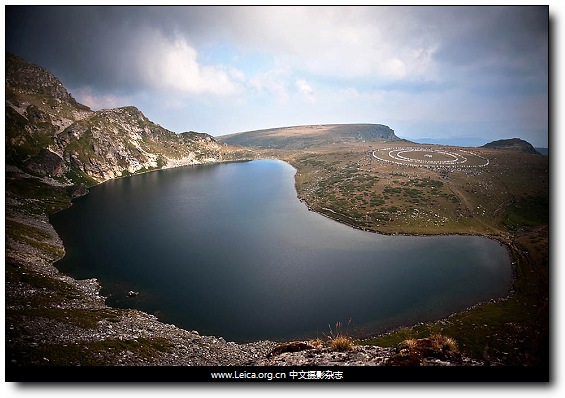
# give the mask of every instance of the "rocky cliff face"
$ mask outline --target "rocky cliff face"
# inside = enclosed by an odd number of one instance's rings
[[[47,70],[37,65],[32,64],[21,58],[12,54],[6,54],[6,86],[17,90],[20,94],[43,95],[71,104],[74,106],[83,108],[88,110],[88,108],[77,103],[76,101],[65,88],[60,80]]]
[[[54,137],[54,141],[49,149],[61,157],[67,166],[99,181],[132,174],[136,172],[182,165],[219,161],[223,160],[222,147],[210,135],[206,141],[197,136],[178,135],[150,121],[136,107],[125,107],[96,112],[91,116],[73,123]]]
[[[170,167],[219,161],[235,158],[239,156],[207,134],[193,132],[176,134],[150,121],[136,107],[127,107],[94,111],[76,101],[59,80],[48,71],[11,54],[6,55],[6,136],[7,162],[39,175],[59,178],[73,184],[90,184],[149,170]]]

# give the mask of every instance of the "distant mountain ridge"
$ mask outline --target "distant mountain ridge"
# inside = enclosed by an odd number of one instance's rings
[[[539,152],[528,142],[524,140],[517,138],[512,138],[510,139],[505,139],[493,141],[482,146],[482,148],[509,149],[521,151],[527,153],[538,154]]]
[[[425,144],[444,145],[460,147],[479,147],[483,146],[484,141],[480,138],[474,137],[459,137],[456,136],[452,137],[435,138],[425,137],[420,137],[411,139],[411,141],[421,144]],[[535,146],[535,150],[539,153],[543,155],[548,155],[548,148],[536,147]]]
[[[380,124],[328,124],[326,125],[313,125],[295,126],[251,131],[238,133],[217,137],[218,140],[232,145],[238,145],[248,147],[257,147],[267,149],[304,149],[339,143],[389,141],[393,141],[400,140],[390,127]]]
[[[146,118],[141,111],[132,106],[94,111],[76,101],[59,80],[49,71],[12,54],[6,54],[6,162],[38,175],[55,177],[72,184],[90,185],[110,179],[155,169],[227,160],[240,156],[207,134],[191,132],[177,134],[162,127]]]

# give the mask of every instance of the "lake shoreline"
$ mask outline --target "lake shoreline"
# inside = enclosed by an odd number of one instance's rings
[[[178,302],[186,302],[189,296],[183,296],[182,293],[176,291],[171,293],[170,297],[164,296],[159,296],[164,293],[162,293],[158,290],[153,291],[150,286],[143,287],[143,281],[136,277],[137,273],[132,267],[127,266],[127,264],[142,264],[149,258],[150,254],[148,252],[148,257],[138,258],[140,256],[132,256],[128,255],[127,258],[126,263],[124,263],[125,267],[122,267],[125,271],[124,275],[128,275],[124,277],[118,277],[116,280],[118,284],[113,287],[113,284],[108,284],[111,278],[113,274],[104,273],[104,271],[99,271],[103,273],[95,274],[94,269],[85,273],[81,273],[79,268],[77,269],[78,273],[74,273],[75,277],[77,275],[81,277],[85,276],[88,277],[91,275],[97,275],[102,279],[100,280],[106,281],[108,285],[106,291],[103,290],[104,294],[108,295],[110,299],[110,304],[119,307],[117,308],[122,308],[134,305],[141,310],[149,311],[149,313],[153,313],[155,308],[162,308],[164,311],[167,307],[167,304],[165,304],[165,300],[167,303]],[[381,320],[383,321],[378,321],[373,325],[375,328],[371,334],[371,335],[375,335],[380,334],[391,328],[387,327],[385,329],[381,328],[389,323],[383,320],[390,318],[392,320],[391,325],[396,325],[399,320],[401,325],[407,325],[418,322],[422,320],[428,321],[440,319],[443,317],[450,316],[452,313],[466,310],[469,306],[479,302],[483,299],[487,298],[487,301],[490,297],[499,298],[507,292],[500,291],[504,289],[494,289],[497,291],[491,295],[489,295],[488,290],[477,289],[478,296],[476,300],[477,301],[473,301],[474,293],[461,296],[462,298],[465,297],[465,299],[461,300],[460,306],[456,304],[460,302],[458,297],[453,297],[453,299],[446,299],[438,301],[436,306],[429,307],[429,305],[423,305],[421,314],[417,313],[413,311],[408,311],[405,313],[404,305],[396,305],[396,304],[385,307],[385,308],[390,308],[381,312],[382,305],[372,309],[376,311],[375,312],[373,320]],[[275,168],[272,170],[280,170],[281,173],[284,170],[284,182],[285,180],[284,189],[284,195],[282,200],[285,203],[296,203],[297,205],[300,201],[298,197],[298,193],[295,186],[287,186],[288,178],[291,181],[295,181],[295,177],[296,171],[288,162],[281,161],[280,159],[264,159],[261,161],[271,161],[271,163],[264,163],[266,166],[262,165],[263,163],[259,163],[255,166],[251,166],[243,168],[239,167],[235,168],[231,168],[228,170],[242,170],[243,173],[247,168],[250,173],[252,169],[253,170],[265,170],[260,173],[264,173],[272,168]],[[250,326],[241,328],[241,333],[234,333],[228,336],[223,336],[234,340],[238,342],[243,341],[249,341],[253,338],[262,338],[285,339],[289,337],[293,339],[294,335],[303,337],[309,335],[304,332],[300,331],[300,326],[291,329],[297,329],[293,331],[290,331],[291,335],[285,335],[285,326],[282,325],[278,326],[269,325],[274,330],[279,330],[279,333],[272,333],[272,335],[268,333],[256,333],[257,337],[252,337],[255,333],[254,327]],[[91,208],[93,209],[89,212],[93,214],[104,213],[104,207],[103,203],[114,203],[121,196],[125,195],[129,198],[130,197],[134,198],[142,194],[140,190],[130,192],[129,190],[122,193],[119,193],[123,191],[116,191],[107,189],[103,191],[113,196],[105,197],[105,199],[95,201],[100,204],[95,208]],[[162,319],[184,326],[185,328],[187,324],[189,328],[196,327],[190,319],[198,319],[198,317],[202,315],[193,311],[187,313],[180,317],[175,314],[174,309],[173,312],[167,313],[169,314],[164,314]],[[329,228],[329,231],[333,231],[335,229],[331,225],[344,225],[348,228],[338,228],[338,231],[345,231],[346,233],[341,239],[346,238],[345,242],[349,242],[349,236],[363,236],[358,234],[352,231],[355,230],[359,230],[364,232],[368,232],[367,229],[359,228],[353,225],[347,225],[346,223],[340,222],[336,220],[332,220],[332,222],[328,224],[328,222],[323,222],[319,225],[324,225],[323,229],[326,230]],[[178,173],[172,174],[167,174],[167,176],[179,176],[173,178],[182,178],[177,182],[184,185],[187,182],[180,182],[183,181],[199,181],[198,178],[203,178],[207,180],[217,173],[209,174],[211,172],[203,170],[208,170],[207,168],[201,169],[202,171],[198,171],[193,178],[191,172],[192,167],[186,171],[190,174],[184,174],[184,171],[179,174]],[[357,317],[357,322],[361,322],[363,319],[362,324],[367,324],[367,326],[374,321],[370,321],[371,317],[371,314],[368,306],[368,311],[363,312],[354,304],[355,302],[353,298],[349,298],[346,305],[352,313],[354,320],[354,322]],[[136,299],[129,299],[123,298],[130,289],[143,293],[142,296],[153,295],[157,294],[156,298],[161,297],[157,299],[154,304],[149,303],[140,302]],[[376,233],[381,236],[394,236],[417,237],[423,237],[427,236],[431,237],[435,237],[464,236],[475,236],[480,238],[484,238],[482,236],[466,234],[430,234],[426,235],[422,234],[385,234],[377,232]],[[342,317],[335,311],[324,311],[330,314],[325,316],[323,311],[316,311],[316,315],[322,315],[318,317],[318,325],[321,325],[322,331],[329,320],[330,321],[336,317]],[[503,273],[507,273],[509,278],[511,273],[508,271],[510,266],[510,257],[506,250],[497,249],[496,252],[501,252],[500,253],[503,258],[499,261],[502,261],[505,266],[501,268]],[[175,198],[179,194],[175,191],[171,191],[168,185],[163,185],[165,181],[169,181],[169,178],[165,178],[165,174],[156,178],[151,179],[151,181],[159,181],[159,190],[164,189]],[[162,228],[161,222],[158,226],[149,226],[152,224],[147,224],[147,227],[145,223],[138,223],[133,220],[131,221],[127,221],[127,223],[132,225],[137,230],[144,228]],[[207,328],[213,324],[203,324],[198,327],[204,329],[206,334],[215,334],[222,333],[221,328],[216,327],[216,328],[213,327],[209,329]],[[326,237],[326,234],[320,231],[321,235],[313,230],[307,235],[312,235],[319,236],[318,240],[325,242],[331,242],[333,238],[331,234]],[[68,262],[63,262],[61,266],[63,270],[71,271],[69,267],[76,263],[77,266],[80,266],[81,261],[85,260],[88,264],[89,259],[86,258],[82,260],[77,259],[70,263]],[[216,260],[200,258],[198,254],[190,254],[186,254],[181,256],[185,259],[187,255],[194,260],[192,262],[196,261],[198,263],[207,262]],[[300,296],[293,296],[297,301],[297,297],[301,297],[300,300],[304,300],[308,297],[316,297],[318,288],[315,292],[309,292],[307,296],[302,295],[302,293],[295,292],[291,294],[300,294]],[[457,239],[455,240],[448,240],[449,246],[453,246],[455,251],[457,254],[459,249],[455,249],[459,247],[459,242],[466,242],[466,240],[461,240]],[[165,203],[169,203],[164,207],[170,208],[174,208],[175,204],[167,200],[159,198],[160,194],[156,194],[159,205]],[[438,240],[434,239],[429,241],[423,240],[422,243],[418,243],[418,247],[422,244],[424,244],[426,248],[429,243],[433,247],[437,246],[435,242],[443,242],[443,240]],[[263,185],[259,181],[255,181],[255,179],[259,178],[259,175],[252,172],[253,177],[249,181],[249,184],[262,186]],[[315,321],[310,324],[302,325],[305,327],[304,330],[313,330],[315,333],[319,326],[316,326]],[[265,249],[269,251],[268,253],[259,252],[254,256],[263,254],[264,256],[270,256],[274,255],[276,258],[280,258],[281,254],[277,252],[270,253],[270,249]],[[117,253],[121,249],[114,245],[109,247],[102,250],[111,253]],[[91,220],[92,216],[87,219],[90,221],[84,220],[81,225],[92,225],[93,227],[97,224],[95,218]],[[240,180],[240,178],[234,176],[229,179],[235,178],[236,184],[248,184],[246,181],[249,177],[240,177],[244,180]],[[200,231],[196,231],[192,233],[198,235],[191,238],[191,242],[195,239],[199,239],[200,235],[208,233],[206,229]],[[129,204],[127,204],[117,213],[122,214],[128,214],[132,211],[129,210]],[[480,243],[480,247],[487,251],[487,253],[491,251],[487,249],[493,246],[493,244],[485,242],[486,243]],[[252,187],[245,185],[244,189],[243,187],[244,192],[253,192],[255,193],[252,194],[254,198],[258,193],[255,192]],[[409,299],[408,303],[412,302],[417,298],[411,297],[414,294],[406,295],[402,294],[403,300]],[[184,222],[185,225],[187,223],[192,224],[196,223],[200,225],[200,221],[197,221],[191,217],[192,218],[187,218]],[[391,292],[392,296],[387,293],[382,294],[375,296],[378,297],[384,296],[383,297],[384,300],[394,297],[394,293]],[[441,256],[437,256],[437,261],[448,264],[450,260]],[[77,213],[71,213],[71,216],[65,217],[64,218],[71,220],[81,216]],[[469,276],[470,279],[469,282],[475,284],[474,277],[467,272],[462,271],[461,274],[465,274]],[[75,247],[79,248],[88,243],[84,242],[81,244],[77,240],[74,244]],[[389,261],[394,261],[390,264],[396,264],[396,260],[393,260],[399,256],[394,255],[391,257],[387,257]],[[330,219],[332,218],[323,213],[313,212],[311,214],[321,215],[325,216],[324,219]],[[174,223],[173,222],[171,231],[177,231],[176,233],[180,233],[184,234],[184,232],[178,231]],[[158,203],[152,204],[154,200],[143,205],[152,208]],[[397,241],[400,242],[420,242],[420,240],[406,240],[402,239]],[[229,219],[226,219],[225,223],[229,223],[223,228],[231,228],[230,226],[233,221],[229,221]],[[198,277],[199,279],[204,281],[208,281],[208,276],[205,275]],[[110,212],[109,218],[113,219],[117,217],[117,214]],[[373,239],[369,235],[365,235],[365,239],[364,237],[363,240],[372,241]],[[262,327],[260,326],[262,321],[257,320],[257,330],[261,330]],[[274,199],[269,199],[258,196],[262,198],[260,200],[261,202],[265,201],[269,202]],[[123,236],[121,232],[118,232],[118,236],[114,238],[110,239],[110,241],[115,241],[119,236]],[[218,203],[214,202],[216,204],[212,207],[219,208],[225,208]],[[103,257],[101,257],[95,261],[102,264],[104,261]],[[173,253],[174,248],[173,247],[166,249],[168,253]],[[277,178],[271,177],[266,177],[270,179],[275,179],[282,178],[283,174],[279,176],[277,173]],[[403,261],[414,262],[409,259],[414,256],[410,255]],[[198,299],[199,295],[191,295],[191,300]],[[293,216],[288,215],[286,216],[281,216],[285,219],[292,219]],[[132,235],[128,238],[137,241],[136,235]],[[466,252],[465,257],[472,258],[467,256],[472,256],[472,252]],[[153,191],[153,185],[147,185],[147,189]],[[69,233],[69,228],[68,226],[66,228],[67,232],[61,236],[67,236]],[[222,319],[222,312],[219,312],[216,318]],[[222,321],[215,321],[215,325],[217,326],[221,325]],[[240,326],[236,323],[232,324],[232,328],[237,328]],[[58,228],[62,227],[62,224],[59,222],[55,224]],[[424,282],[422,283],[418,283],[417,285],[425,286],[428,282]],[[302,203],[298,208],[306,210]],[[438,295],[439,291],[438,293],[434,293],[434,296],[441,297],[445,295]],[[133,218],[138,220],[141,215],[139,214]],[[286,230],[289,228],[283,224],[282,229]],[[261,240],[268,248],[270,244]],[[317,265],[312,263],[313,269],[317,269]],[[255,323],[251,320],[249,320],[249,325],[253,325]],[[180,194],[182,196],[189,195],[189,192]],[[148,262],[152,263],[159,260],[153,259]],[[429,317],[433,314],[440,315],[437,317]],[[229,211],[234,211],[241,212],[242,209],[238,210],[234,209]],[[375,250],[381,250],[379,246],[375,246]],[[280,303],[281,307],[286,307],[286,304]],[[302,231],[306,226],[300,227],[298,228]],[[365,261],[366,257],[362,257],[360,261]],[[425,308],[434,308],[430,312]],[[404,314],[398,319],[396,319],[399,314]],[[199,188],[193,188],[189,190],[194,192],[194,189],[201,189]],[[347,247],[350,247],[350,245],[346,243],[343,244]],[[93,254],[88,256],[94,260]],[[148,181],[150,181],[144,178],[144,179],[138,181]],[[316,221],[316,223],[311,225],[318,225],[319,221]],[[457,272],[453,275],[459,275],[461,272]],[[399,283],[402,281],[398,279],[395,283]],[[247,214],[248,214],[248,210],[242,210]],[[213,213],[205,217],[210,217],[215,213]],[[512,282],[511,280],[508,284],[509,288]],[[305,216],[303,215],[298,217],[302,219]],[[320,220],[315,217],[311,220]],[[360,297],[356,294],[351,297]],[[205,211],[207,210],[200,209],[199,212]],[[308,216],[306,219],[310,220],[312,218]],[[376,238],[378,243],[381,238]],[[422,251],[421,256],[426,256]],[[252,333],[246,336],[247,332],[251,332]],[[176,185],[178,183],[176,182],[170,184]],[[129,187],[131,185],[129,184],[123,186]],[[483,242],[482,240],[478,240],[475,242]],[[122,186],[122,184],[119,184],[115,187]],[[238,198],[240,194],[235,193]],[[212,200],[213,199],[209,198],[205,201]],[[101,197],[103,196],[96,195],[95,197]],[[174,211],[181,211],[180,208]],[[111,194],[108,192],[115,192],[116,193]],[[258,207],[255,211],[260,211]],[[307,210],[311,213],[311,208]],[[285,241],[291,237],[289,237],[284,239]],[[405,247],[402,243],[400,247]],[[429,249],[425,249],[424,249],[426,253]],[[432,271],[437,267],[432,267]],[[382,301],[379,298],[377,301],[378,302]],[[233,264],[238,264],[237,259],[235,263]],[[80,226],[76,226],[75,228],[80,228]],[[66,231],[64,229],[60,231],[62,232]],[[94,239],[94,236],[91,236],[91,239]],[[394,240],[390,242],[395,242],[398,240]],[[411,246],[412,250],[416,248]],[[367,258],[366,262],[367,261],[372,261]],[[506,268],[506,262],[509,265]],[[182,278],[180,273],[178,277]],[[374,276],[378,279],[381,279],[377,276]],[[425,280],[428,277],[423,276]],[[336,303],[336,305],[341,305],[340,303]],[[451,305],[447,305],[447,303],[452,303]],[[293,204],[292,209],[296,206]],[[147,292],[143,291],[148,288]],[[446,305],[441,304],[443,301]],[[277,214],[281,214],[281,213],[277,211]],[[296,225],[293,221],[292,225]],[[268,233],[269,237],[272,233]],[[431,249],[433,253],[435,249]],[[410,270],[414,267],[410,266]],[[327,286],[333,286],[333,282],[332,284]],[[228,172],[233,174],[233,171]],[[293,231],[290,228],[288,231]],[[347,292],[342,292],[343,295]],[[453,296],[450,293],[449,297]],[[148,182],[146,182],[146,184],[151,184]],[[376,231],[369,231],[374,233]],[[416,291],[420,290],[418,287]],[[196,177],[198,176],[204,176],[202,177]],[[113,188],[116,185],[112,185]],[[199,184],[198,187],[202,187]],[[236,189],[233,186],[232,189]],[[156,189],[155,192],[159,192]],[[337,221],[337,224],[333,223]],[[255,240],[251,241],[255,243]],[[109,258],[107,261],[111,261]],[[399,263],[403,267],[405,266]],[[115,266],[119,266],[117,263]],[[250,272],[256,272],[255,270]],[[427,270],[425,274],[428,274]],[[383,290],[387,292],[387,289]],[[246,324],[248,322],[242,322]],[[362,328],[362,325],[358,326]],[[244,330],[248,330],[245,333]],[[367,335],[366,331],[364,335]],[[378,257],[381,258],[380,254]],[[427,295],[423,297],[428,297],[426,292]],[[180,177],[184,175],[185,177]],[[277,198],[279,195],[277,193]],[[357,239],[355,237],[355,242]],[[327,260],[331,262],[330,259]],[[496,260],[498,265],[498,260]],[[471,260],[471,265],[473,262]],[[199,273],[195,275],[200,275]],[[370,331],[370,326],[368,330]],[[333,271],[330,273],[333,274]],[[136,214],[138,213],[136,210]],[[346,232],[349,230],[350,232]],[[352,242],[354,245],[356,244]],[[485,246],[481,246],[484,244]],[[379,291],[381,290],[379,287]],[[463,289],[464,291],[467,289]],[[374,307],[374,305],[370,306]],[[320,323],[320,319],[322,320]],[[404,321],[401,319],[405,319]],[[267,257],[260,257],[265,258]]]
[[[109,307],[105,304],[100,305],[100,300],[105,301],[104,297],[100,296],[101,287],[96,280],[92,280],[83,281],[75,280],[67,275],[62,274],[54,267],[54,263],[59,259],[53,258],[46,262],[44,262],[45,269],[41,271],[42,270],[37,269],[38,272],[44,272],[48,275],[53,275],[77,286],[86,284],[90,288],[82,290],[88,291],[88,294],[81,295],[83,300],[77,300],[85,302],[78,304],[78,308],[85,307],[92,308],[98,310],[114,310],[113,308]],[[154,316],[135,310],[129,311],[135,313],[142,318],[146,318],[148,325],[153,325],[161,323]],[[51,230],[50,233],[55,235],[55,239],[59,238],[57,233],[54,229],[49,220],[42,219],[42,217],[38,217],[34,222],[39,222],[42,224],[47,224],[46,227]],[[7,219],[14,219],[25,223],[30,221],[25,220],[13,213],[7,215]],[[285,340],[278,340],[278,342],[268,342],[263,344],[271,349],[273,346]],[[484,303],[477,303],[477,304],[462,311],[458,311],[456,314],[467,311],[470,309],[483,304]],[[70,309],[77,308],[77,303],[69,304]],[[439,319],[434,322],[440,322],[452,316],[451,314],[450,316]],[[63,241],[60,241],[60,249],[65,250]],[[384,334],[388,334],[394,330],[387,332],[378,334],[378,336],[382,336]],[[198,335],[195,331],[186,333],[193,335]],[[256,341],[257,344],[262,344],[266,341]],[[25,263],[29,263],[28,259],[21,259]],[[167,325],[176,329],[183,330],[178,328],[173,325]],[[317,212],[315,213],[328,217],[325,214]],[[357,229],[363,229],[352,225],[350,226]],[[431,237],[439,234],[430,234]],[[298,192],[295,190],[299,200],[301,200],[298,196]],[[335,220],[334,221],[344,224],[345,223]],[[98,304],[92,306],[93,302]],[[224,339],[219,338],[219,342]],[[372,232],[381,233],[376,231],[370,231]],[[414,237],[419,235],[410,235]],[[127,310],[118,310],[122,312]],[[280,161],[284,160],[276,159]],[[211,336],[209,337],[213,338],[215,337]]]

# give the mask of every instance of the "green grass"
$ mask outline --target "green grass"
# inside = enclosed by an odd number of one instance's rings
[[[10,107],[6,107],[6,157],[9,162],[21,166],[24,160],[39,154],[43,148],[46,148],[53,143],[54,128],[51,124],[44,122],[31,122]],[[28,111],[33,115],[34,113],[41,114],[42,112],[30,104]],[[15,145],[9,145],[12,139],[18,143]]]
[[[65,150],[69,153],[75,153],[78,159],[83,163],[88,164],[91,160],[96,158],[92,145],[93,139],[92,130],[88,129],[83,132],[77,140],[70,141]]]
[[[75,308],[71,309],[53,308],[26,308],[28,309],[8,310],[6,311],[7,316],[16,316],[37,317],[46,318],[73,325],[85,329],[94,329],[100,321],[107,320],[114,322],[117,320],[117,316],[114,310],[106,309],[79,309]]]
[[[87,175],[76,167],[71,165],[65,175],[69,179],[76,185],[81,185],[87,187],[89,187],[97,184],[97,181],[93,178]]]
[[[98,366],[117,365],[122,358],[129,352],[128,357],[135,357],[147,360],[157,357],[161,354],[170,351],[171,344],[166,338],[139,338],[128,340],[111,339],[89,342],[48,344],[36,347],[32,350],[26,350],[17,353],[7,350],[6,355],[7,359],[17,357],[17,365],[23,365],[77,366]]]
[[[412,185],[417,187],[421,187],[426,188],[424,187],[436,188],[436,189],[444,187],[444,183],[441,181],[436,180],[428,178],[414,178],[416,179],[411,179],[410,181],[402,183],[402,185]]]
[[[513,203],[504,221],[504,224],[511,229],[514,229],[521,226],[526,226],[547,225],[549,222],[549,201],[547,197],[533,196],[526,196],[526,197],[519,199]]]
[[[61,280],[51,276],[47,276],[30,270],[15,263],[11,260],[7,260],[5,271],[6,281],[10,283],[25,283],[38,293],[31,297],[25,304],[28,308],[38,308],[44,306],[50,306],[58,304],[64,300],[73,299],[77,299],[81,297],[81,293],[73,286]]]
[[[64,255],[64,251],[59,245],[50,244],[45,241],[51,238],[50,234],[36,227],[18,222],[8,219],[6,221],[6,231],[7,235],[20,242],[25,243],[47,254],[52,259],[59,259]]]
[[[71,205],[71,199],[66,187],[59,187],[47,184],[35,178],[19,178],[17,179],[9,179],[6,183],[6,190],[15,196],[26,200],[24,206],[30,212],[34,214],[44,212],[49,216]]]

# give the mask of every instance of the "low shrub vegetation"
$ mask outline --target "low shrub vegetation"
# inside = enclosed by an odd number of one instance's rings
[[[333,329],[332,331],[331,325],[329,325],[330,335],[328,336],[330,348],[334,351],[341,351],[339,352],[349,351],[353,349],[353,338],[346,333],[341,331],[342,326],[341,322],[337,321],[335,327],[335,333]],[[349,326],[351,322],[350,318],[348,325]]]

